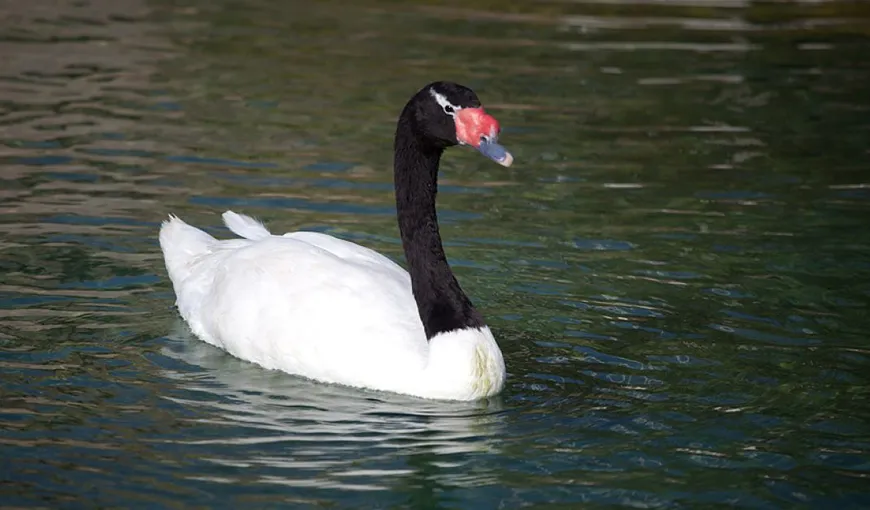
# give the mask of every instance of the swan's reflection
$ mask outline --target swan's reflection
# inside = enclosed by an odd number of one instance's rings
[[[202,459],[224,467],[259,467],[260,481],[302,486],[378,489],[421,477],[436,485],[469,486],[490,481],[489,469],[480,464],[494,464],[500,448],[499,436],[503,427],[502,402],[497,398],[482,402],[441,402],[317,383],[244,362],[192,337],[184,324],[179,321],[161,353],[169,358],[163,369],[164,375],[174,380],[180,390],[167,398],[195,412],[197,427],[202,433],[182,441],[187,445],[204,447]],[[474,464],[474,476],[470,475],[469,462]],[[216,478],[205,476],[215,481],[236,481]]]

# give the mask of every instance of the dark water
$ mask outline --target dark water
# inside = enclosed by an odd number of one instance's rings
[[[558,508],[857,508],[870,506],[870,317],[870,4],[849,2],[752,2],[747,0],[472,2],[328,2],[84,0],[74,2],[0,1],[0,506],[219,508],[223,507]],[[507,170],[466,151],[451,151],[443,165],[440,212],[449,255],[463,285],[485,314],[505,353],[510,378],[503,396],[484,403],[447,404],[315,384],[245,364],[189,337],[177,316],[155,237],[159,223],[170,211],[223,236],[218,214],[229,207],[264,218],[275,231],[315,228],[399,257],[390,172],[393,121],[408,95],[434,79],[452,79],[472,86],[505,128],[502,139],[517,159]]]

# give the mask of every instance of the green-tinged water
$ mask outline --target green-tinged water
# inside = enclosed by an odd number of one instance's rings
[[[860,508],[870,506],[870,106],[870,4],[855,2],[755,2],[748,0],[474,2],[147,0],[27,1],[0,4],[0,506],[59,508],[253,508],[307,506],[354,508]],[[275,232],[309,228],[352,240],[401,260],[392,194],[391,153],[395,118],[409,96],[426,83],[442,78],[470,85],[503,126],[502,141],[515,154],[516,165],[506,170],[465,149],[450,150],[442,165],[439,213],[449,258],[463,286],[484,314],[503,350],[510,375],[503,395],[484,403],[444,403],[318,384],[246,364],[191,337],[178,317],[155,234],[169,212],[225,238],[219,214],[229,208],[263,218]]]

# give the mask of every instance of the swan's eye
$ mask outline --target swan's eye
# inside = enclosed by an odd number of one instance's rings
[[[436,91],[432,88],[430,88],[429,91],[431,95],[437,103],[443,109],[444,113],[452,117],[454,117],[457,111],[461,109],[461,107],[457,107],[450,103],[444,95]]]

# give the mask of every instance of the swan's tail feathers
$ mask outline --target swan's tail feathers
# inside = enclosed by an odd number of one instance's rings
[[[160,231],[159,238],[160,245],[164,255],[165,262],[170,278],[174,283],[181,282],[189,276],[193,262],[201,255],[211,252],[217,240],[207,233],[195,227],[189,225],[175,215],[170,215],[168,220],[163,221]]]
[[[246,215],[236,213],[232,211],[225,211],[222,216],[224,222],[227,228],[240,237],[251,240],[257,240],[272,236],[271,232],[260,222],[253,218]]]

